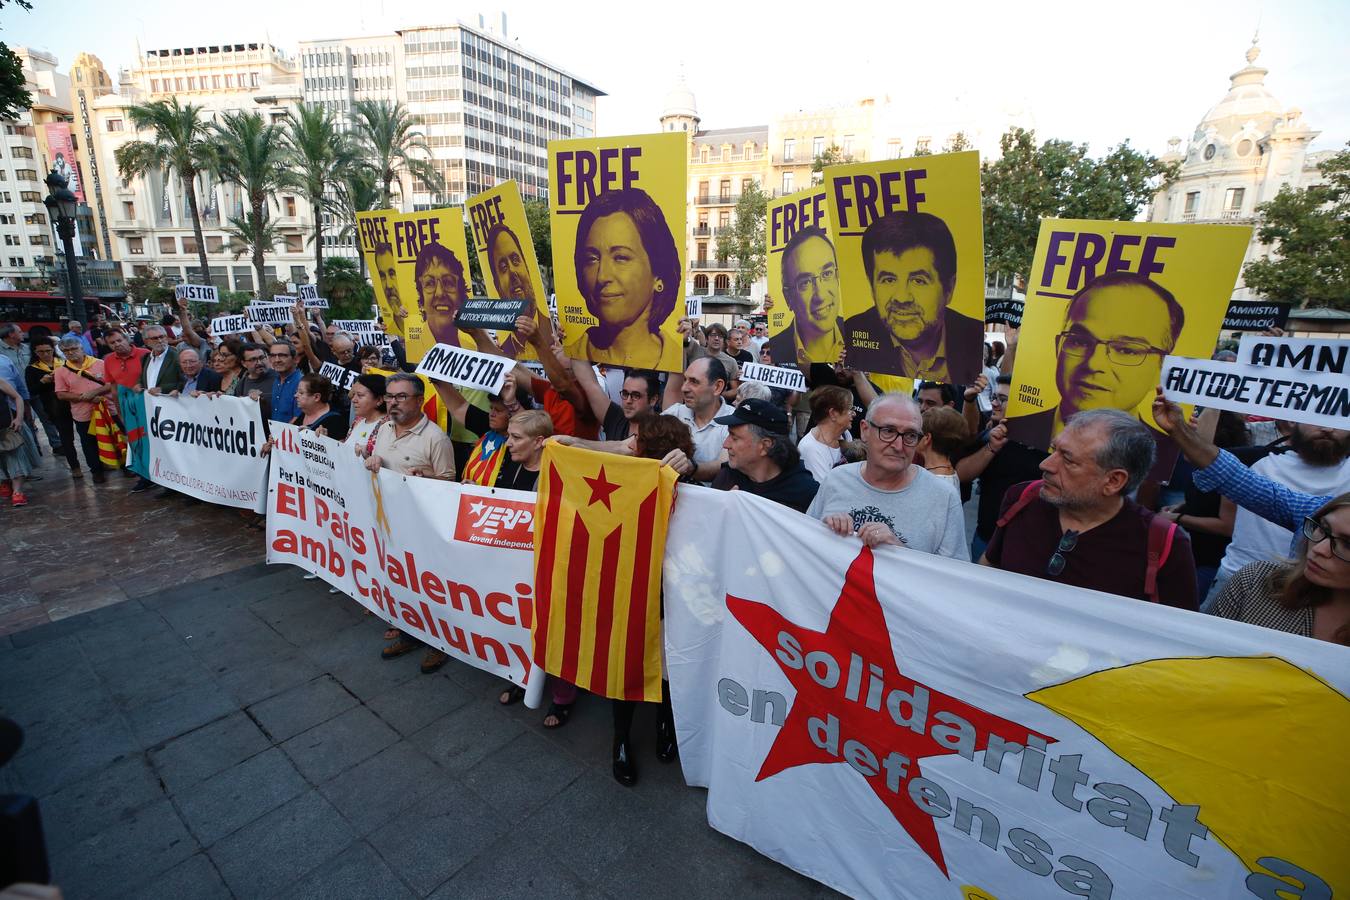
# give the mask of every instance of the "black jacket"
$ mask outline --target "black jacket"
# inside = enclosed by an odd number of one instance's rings
[[[725,462],[711,485],[714,489],[727,490],[735,487],[789,507],[805,514],[820,486],[799,460],[794,468],[783,471],[776,477],[764,482],[755,482]]]

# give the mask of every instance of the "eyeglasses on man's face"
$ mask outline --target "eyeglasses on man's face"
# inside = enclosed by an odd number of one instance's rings
[[[824,266],[818,274],[803,273],[796,276],[793,281],[793,286],[798,295],[804,295],[807,291],[820,285],[833,285],[837,279],[837,267],[833,264]]]
[[[878,425],[870,420],[865,420],[884,444],[892,444],[899,438],[906,447],[915,447],[923,436],[921,431],[908,430],[904,431],[892,425]]]
[[[1141,365],[1151,356],[1165,356],[1169,351],[1154,347],[1146,342],[1129,340],[1102,341],[1088,333],[1069,331],[1060,333],[1056,338],[1056,350],[1059,355],[1077,358],[1091,356],[1099,345],[1106,345],[1108,360],[1115,365],[1125,367],[1133,367]]]
[[[640,391],[635,391],[621,390],[620,395],[621,399],[635,401],[643,399],[647,397],[646,392]]]
[[[415,395],[411,393],[394,393],[390,392],[385,394],[385,398],[386,402],[398,403],[412,399]]]

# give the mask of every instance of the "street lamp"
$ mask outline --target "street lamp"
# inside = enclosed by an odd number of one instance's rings
[[[79,202],[75,194],[68,189],[66,179],[54,170],[44,179],[50,192],[43,202],[57,227],[57,232],[62,241],[67,271],[67,317],[85,323],[87,318],[75,256],[73,241]]]

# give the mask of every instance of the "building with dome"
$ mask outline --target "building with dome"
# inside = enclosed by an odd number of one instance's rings
[[[1310,146],[1319,133],[1306,124],[1298,107],[1284,107],[1264,85],[1268,70],[1255,64],[1261,51],[1255,39],[1246,54],[1247,65],[1232,74],[1228,93],[1202,117],[1189,141],[1173,137],[1161,161],[1181,161],[1180,176],[1154,198],[1149,219],[1156,222],[1255,224],[1255,207],[1274,198],[1285,184],[1297,190],[1322,181],[1318,166],[1333,151],[1310,152]],[[1253,238],[1243,262],[1268,255],[1270,248]],[[1239,278],[1232,300],[1256,299]]]

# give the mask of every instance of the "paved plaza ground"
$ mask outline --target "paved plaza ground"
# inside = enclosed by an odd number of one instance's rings
[[[262,565],[263,540],[232,510],[192,502],[179,495],[127,494],[131,482],[117,475],[97,488],[47,463],[25,509],[0,511],[0,714],[17,720],[27,734],[20,756],[0,771],[0,791],[38,795],[55,879],[67,897],[253,898],[542,897],[813,897],[832,893],[707,826],[704,792],[684,786],[679,766],[655,760],[654,717],[644,710],[634,726],[641,780],[632,790],[616,785],[609,772],[609,704],[587,696],[564,729],[545,731],[542,712],[496,705],[502,681],[454,661],[432,676],[419,674],[417,653],[388,663],[380,659],[382,623],[294,568]]]

